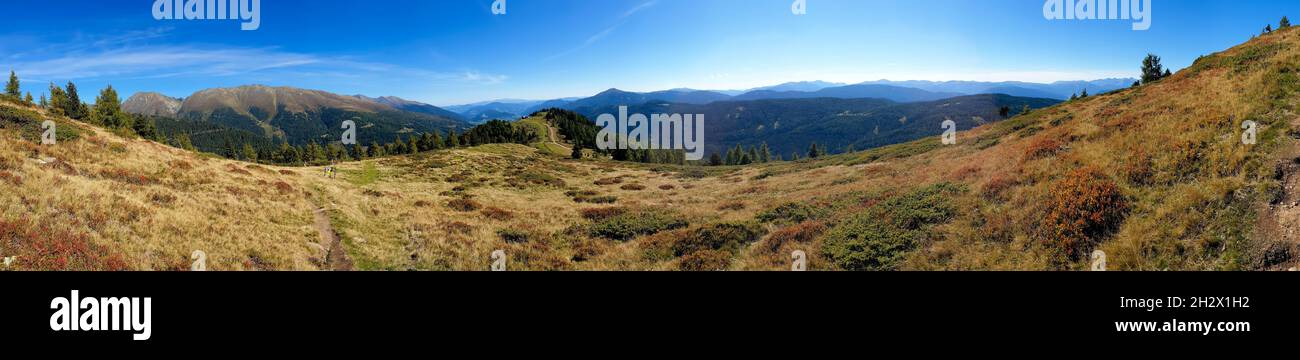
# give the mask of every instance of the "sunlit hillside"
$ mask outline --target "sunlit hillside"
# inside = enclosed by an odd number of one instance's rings
[[[938,137],[850,154],[742,167],[643,165],[598,159],[570,160],[571,148],[542,117],[522,120],[544,140],[534,145],[490,145],[344,163],[331,179],[322,167],[277,167],[226,160],[122,135],[11,102],[0,103],[0,257],[15,257],[8,269],[135,270],[189,270],[198,250],[211,270],[488,270],[497,249],[506,254],[510,270],[788,270],[794,251],[806,252],[812,270],[1073,270],[1086,268],[1093,250],[1104,250],[1111,270],[1268,270],[1294,266],[1300,240],[1300,193],[1297,100],[1300,95],[1300,31],[1290,27],[1201,59],[1193,66],[1159,82],[1079,99],[959,133],[957,145],[942,145]],[[41,121],[58,121],[58,144],[40,145]],[[1256,144],[1243,144],[1244,121],[1258,124]]]

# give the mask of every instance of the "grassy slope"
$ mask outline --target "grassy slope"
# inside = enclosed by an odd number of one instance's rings
[[[115,268],[105,257],[119,256],[129,269],[176,269],[188,267],[192,250],[205,250],[212,269],[318,269],[324,254],[312,225],[312,208],[325,207],[358,269],[487,269],[493,249],[507,250],[511,269],[787,269],[791,250],[807,251],[812,269],[836,268],[824,246],[829,236],[873,228],[872,218],[896,218],[903,207],[926,210],[933,205],[904,195],[931,184],[955,183],[941,200],[946,218],[915,233],[915,242],[895,250],[886,269],[1080,269],[1086,260],[1067,256],[1052,235],[1043,235],[1044,215],[1056,210],[1057,190],[1076,169],[1091,168],[1117,187],[1127,206],[1115,228],[1089,236],[1085,251],[1094,246],[1108,252],[1111,269],[1258,269],[1276,265],[1261,262],[1261,250],[1285,241],[1256,234],[1257,217],[1279,185],[1273,175],[1276,152],[1293,144],[1286,136],[1294,110],[1300,34],[1290,28],[1208,57],[1163,82],[1071,102],[959,134],[958,146],[941,146],[936,138],[817,160],[748,167],[697,168],[568,160],[522,145],[496,145],[343,164],[340,179],[324,179],[317,168],[276,168],[215,159],[140,140],[125,139],[91,127],[80,138],[44,148],[8,129],[0,130],[0,177],[12,191],[0,192],[4,223],[13,225],[0,255],[19,254],[18,269],[68,268],[45,260],[54,257],[88,258],[80,268]],[[758,215],[787,203],[810,205],[810,216],[761,222]],[[1241,145],[1239,125],[1246,118],[1260,123],[1259,145]],[[584,219],[583,209],[632,212],[618,221]],[[46,242],[86,243],[90,250],[58,252],[34,245]],[[658,234],[615,240],[603,235],[623,228]],[[574,200],[613,196],[616,204],[579,203]],[[673,218],[690,224],[677,229],[663,218]],[[42,156],[59,160],[44,166],[32,159]],[[680,252],[701,243],[705,251]]]

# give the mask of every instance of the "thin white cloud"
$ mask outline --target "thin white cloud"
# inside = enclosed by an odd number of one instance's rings
[[[644,10],[654,6],[658,3],[658,0],[651,0],[638,5],[628,10],[618,17],[615,24],[589,37],[580,45],[563,52],[546,57],[542,61],[549,61],[566,56],[586,48],[598,42],[611,34],[626,23],[628,18]]]
[[[162,46],[128,46],[105,50],[93,49],[76,51],[49,58],[13,63],[13,67],[26,81],[41,82],[89,79],[154,79],[196,77],[208,78],[229,77],[274,76],[291,80],[296,78],[317,80],[324,78],[385,80],[390,79],[453,82],[486,85],[500,84],[509,79],[504,75],[483,73],[475,70],[453,71],[434,71],[383,63],[359,61],[283,51],[275,48],[252,48],[181,45]]]

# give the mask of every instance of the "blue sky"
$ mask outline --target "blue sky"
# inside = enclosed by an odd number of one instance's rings
[[[791,81],[820,80],[854,83],[871,80],[1012,80],[1042,82],[1136,76],[1140,59],[1148,52],[1160,54],[1171,68],[1187,67],[1197,56],[1240,44],[1283,15],[1300,16],[1300,2],[1291,0],[1230,1],[1154,0],[1151,30],[1133,31],[1128,20],[1049,21],[1042,16],[1044,0],[807,0],[807,15],[791,13],[791,0],[506,0],[506,15],[491,14],[492,0],[262,0],[261,28],[242,32],[237,21],[158,21],[152,15],[153,0],[9,0],[0,30],[0,70],[17,70],[27,90],[43,90],[49,82],[76,81],[84,97],[110,83],[125,97],[137,91],[157,91],[181,98],[203,88],[256,84],[295,86],[346,94],[393,95],[443,106],[502,98],[545,99],[589,95],[613,87],[637,92],[685,87],[701,89],[743,89]]]

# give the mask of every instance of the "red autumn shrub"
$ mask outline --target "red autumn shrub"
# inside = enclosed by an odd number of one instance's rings
[[[1118,228],[1126,216],[1128,209],[1127,201],[1114,181],[1096,168],[1089,166],[1072,171],[1063,179],[1051,185],[1044,222],[1042,238],[1051,246],[1061,250],[1071,259],[1076,259],[1096,245],[1102,238]]]
[[[1030,143],[1025,151],[1024,160],[1027,161],[1054,156],[1061,151],[1063,144],[1059,141],[1053,138],[1047,137],[1042,137]]]
[[[12,266],[24,270],[70,271],[118,271],[129,270],[127,263],[120,255],[92,243],[86,234],[52,227],[47,223],[34,224],[26,220],[12,220],[0,219],[0,250],[6,256],[16,256],[16,263]]]

